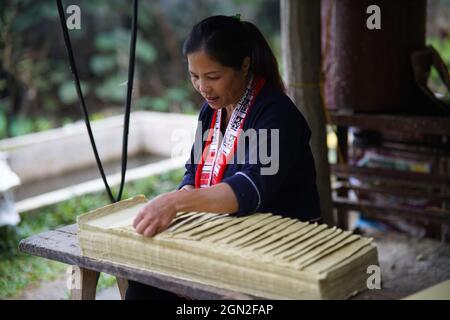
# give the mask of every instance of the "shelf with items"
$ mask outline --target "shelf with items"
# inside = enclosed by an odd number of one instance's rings
[[[339,163],[331,166],[331,172],[337,180],[333,185],[333,201],[336,209],[339,226],[348,229],[348,214],[350,210],[362,212],[367,216],[376,217],[389,217],[393,216],[404,217],[422,221],[432,221],[442,224],[441,239],[446,239],[450,224],[450,118],[423,116],[413,116],[386,114],[353,114],[341,112],[330,112],[330,125],[337,126],[338,145],[341,155]],[[386,143],[375,150],[397,150],[391,154],[395,160],[395,155],[403,152],[432,159],[430,167],[417,165],[413,168],[398,166],[405,171],[387,167],[370,167],[358,166],[353,158],[352,150],[353,146],[349,144],[349,128],[384,133],[391,132],[407,135],[425,136],[427,143],[422,145],[420,139],[416,145],[400,141]],[[408,198],[415,200],[424,200],[423,204],[415,206],[403,203],[397,199]],[[360,183],[351,183],[353,179]],[[428,141],[439,142],[428,144]],[[390,202],[390,198],[398,200]],[[377,201],[380,197],[384,201]]]

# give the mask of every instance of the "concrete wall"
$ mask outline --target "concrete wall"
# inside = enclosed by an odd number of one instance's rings
[[[0,141],[0,151],[7,152],[8,162],[13,171],[20,177],[22,184],[86,167],[95,165],[95,160],[86,129],[85,124],[80,122],[59,128]],[[130,128],[128,144],[128,153],[129,157],[141,153],[145,153],[171,157],[174,149],[179,141],[174,141],[173,137],[177,136],[177,132],[184,132],[192,137],[185,137],[193,141],[197,118],[193,116],[153,112],[135,112],[130,115]],[[122,151],[123,116],[117,116],[106,119],[92,122],[92,128],[100,157],[103,162],[120,159]]]

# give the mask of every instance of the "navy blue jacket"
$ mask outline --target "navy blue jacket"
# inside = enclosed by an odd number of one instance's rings
[[[320,205],[316,182],[315,166],[309,143],[311,131],[304,117],[287,95],[267,84],[261,90],[252,108],[246,118],[243,127],[244,131],[251,128],[255,129],[259,133],[258,129],[279,129],[279,168],[277,174],[267,175],[261,175],[261,168],[269,167],[271,163],[262,165],[259,156],[257,164],[251,164],[248,157],[249,147],[245,147],[245,161],[238,161],[236,151],[234,157],[234,164],[228,164],[221,182],[229,184],[236,196],[239,206],[236,216],[242,216],[257,212],[268,212],[305,221],[314,220],[320,218]],[[185,185],[195,185],[195,174],[200,154],[195,155],[193,146],[190,158],[186,164],[186,171],[179,188]],[[206,102],[200,112],[199,117],[202,127],[202,133],[209,129],[214,111]],[[270,158],[271,142],[271,134],[268,130],[267,137],[267,152]],[[195,139],[202,139],[198,134]],[[197,161],[193,161],[196,156],[198,157]]]

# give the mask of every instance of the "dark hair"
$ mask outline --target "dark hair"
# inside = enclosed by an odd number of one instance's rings
[[[186,56],[191,53],[202,50],[214,59],[223,65],[240,71],[245,57],[249,56],[251,60],[250,70],[253,74],[265,78],[267,83],[284,92],[285,88],[281,77],[279,73],[277,61],[269,45],[262,34],[256,26],[249,22],[241,22],[237,17],[218,16],[209,17],[203,20],[194,26],[191,31],[183,46],[183,54]]]

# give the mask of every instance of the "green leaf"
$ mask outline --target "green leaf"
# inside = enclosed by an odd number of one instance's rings
[[[7,83],[6,79],[0,79],[0,91],[2,91],[6,88],[7,84]]]
[[[64,104],[71,104],[76,102],[78,98],[75,85],[73,81],[67,81],[58,87],[58,96]],[[85,83],[81,82],[81,89],[84,96],[88,93],[89,89],[87,85]]]
[[[143,62],[149,64],[155,61],[157,57],[157,53],[153,45],[140,37],[137,39],[136,48],[136,58]]]
[[[94,112],[91,116],[90,114],[90,120],[93,121],[101,120],[105,118],[106,117],[102,114],[97,112],[95,114]]]
[[[112,32],[108,32],[106,33],[102,33],[96,36],[94,41],[95,45],[96,48],[101,51],[111,51],[116,49],[116,43],[117,45],[115,34]]]
[[[36,118],[35,124],[36,130],[39,131],[43,131],[51,129],[53,127],[51,121],[50,121],[47,119],[41,117],[37,119]]]
[[[151,110],[152,102],[152,98],[148,96],[143,96],[136,100],[135,105],[134,105],[136,109],[147,110]]]
[[[153,98],[151,102],[151,109],[156,111],[165,112],[169,110],[169,101],[166,99],[159,97],[155,98]]]
[[[167,90],[166,93],[167,98],[173,101],[178,102],[183,102],[188,98],[188,94],[187,90],[180,87],[175,87]]]
[[[116,59],[114,55],[95,55],[91,58],[90,63],[90,67],[93,72],[97,75],[102,75],[108,72],[113,70],[116,66]]]
[[[6,115],[4,111],[7,107],[7,102],[5,101],[0,101],[0,139],[6,137]]]
[[[30,119],[23,117],[19,117],[14,119],[13,118],[11,130],[13,136],[18,136],[30,133],[32,133],[34,128],[33,121]]]
[[[194,104],[190,101],[186,101],[182,103],[181,108],[183,113],[192,115],[196,115],[198,112],[195,108]]]
[[[121,86],[122,83],[126,82],[125,78],[115,75],[108,78],[101,84],[95,88],[95,93],[97,97],[105,101],[110,102],[116,103],[123,102],[125,98],[126,86],[124,85]]]

